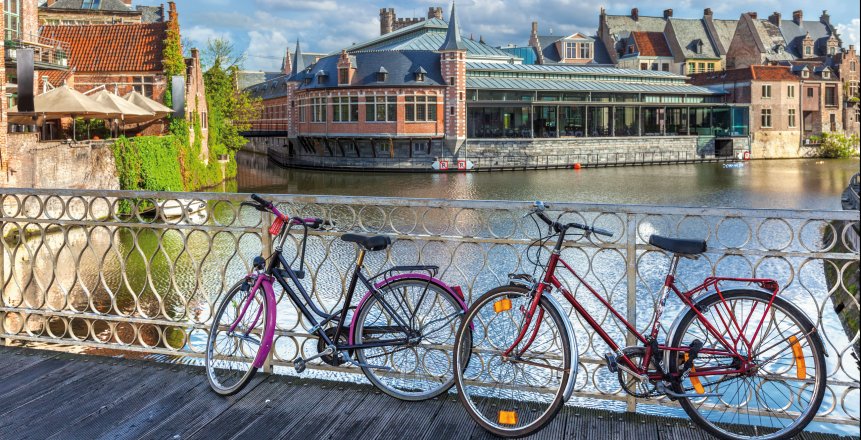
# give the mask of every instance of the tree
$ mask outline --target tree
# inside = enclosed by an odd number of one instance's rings
[[[225,71],[233,67],[241,68],[245,60],[245,54],[241,53],[237,54],[236,48],[232,41],[225,37],[209,38],[203,51],[201,61],[205,70],[218,65]]]
[[[245,91],[237,90],[236,85],[239,68],[236,64],[226,67],[221,62],[225,59],[221,56],[213,58],[213,65],[204,74],[204,79],[209,110],[209,133],[210,147],[218,154],[222,154],[237,151],[245,145],[248,141],[239,134],[250,129],[250,121],[258,117],[260,110],[259,100],[253,98]]]

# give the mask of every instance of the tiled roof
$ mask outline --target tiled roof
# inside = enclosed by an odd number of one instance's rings
[[[738,25],[738,20],[714,19],[712,20],[717,38],[723,47],[724,51],[728,50]]]
[[[237,74],[237,79],[238,87],[240,90],[283,76],[283,73],[279,72],[251,71],[239,71]]]
[[[671,57],[672,53],[662,32],[650,32],[636,31],[631,33],[641,56],[658,56]]]
[[[83,7],[84,0],[58,0],[50,6],[42,6],[51,9],[62,9],[67,10],[71,9],[86,10],[94,10],[120,12],[133,12],[132,8],[120,0],[98,0],[90,2],[87,8]]]
[[[663,32],[666,25],[666,19],[662,17],[639,16],[637,21],[627,15],[606,15],[606,21],[609,34],[615,39],[615,49],[617,53],[623,50],[624,43],[628,38],[631,32],[635,31],[656,32]]]
[[[706,88],[688,84],[649,84],[603,81],[563,80],[515,78],[468,77],[466,87],[470,89],[503,90],[533,90],[615,92],[646,93],[691,94],[702,95],[714,95],[714,92]]]
[[[162,65],[164,41],[168,24],[162,23],[100,25],[70,25],[44,26],[41,35],[46,38],[62,41],[70,45],[69,64],[79,72],[160,72],[164,69]]]
[[[691,82],[698,85],[715,84],[755,80],[766,81],[798,81],[798,79],[790,70],[789,66],[774,66],[755,65],[738,69],[732,69],[716,72],[710,72],[691,75]]]
[[[74,72],[70,70],[48,70],[46,71],[39,71],[37,75],[38,77],[38,89],[36,90],[36,94],[40,94],[43,89],[46,78],[51,87],[60,87],[74,75]]]
[[[827,40],[831,34],[829,28],[823,23],[819,21],[802,21],[800,26],[792,20],[781,20],[780,25],[780,31],[787,44],[787,51],[791,52],[796,58],[803,58],[802,49],[802,42],[808,32],[814,41],[814,51],[815,55],[826,55],[827,51]]]
[[[704,23],[702,19],[688,19],[670,18],[669,22],[673,29],[676,41],[682,52],[682,56],[687,59],[715,59],[720,58],[710,39]],[[702,43],[702,52],[698,52],[698,46]]]

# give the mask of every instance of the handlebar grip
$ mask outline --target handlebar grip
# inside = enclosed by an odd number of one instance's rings
[[[593,226],[592,231],[597,234],[606,236],[611,237],[614,235],[611,231],[600,228],[594,228]]]
[[[268,208],[272,206],[272,203],[267,201],[256,194],[251,194],[250,198]]]
[[[553,225],[551,224],[555,223],[542,212],[540,211],[535,211],[536,215],[544,222],[549,225]]]

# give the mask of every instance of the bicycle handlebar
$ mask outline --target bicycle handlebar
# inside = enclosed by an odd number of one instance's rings
[[[577,223],[574,222],[565,224],[553,221],[543,213],[549,206],[540,201],[536,201],[534,204],[535,208],[533,212],[536,216],[551,227],[555,232],[560,233],[570,228],[573,228],[582,230],[600,235],[611,237],[614,235],[613,232],[603,229]]]
[[[319,229],[323,226],[334,226],[334,222],[320,218],[312,217],[307,218],[293,217],[292,218],[280,212],[276,207],[273,202],[268,201],[256,194],[251,194],[250,198],[257,203],[243,202],[240,205],[253,207],[259,211],[270,212],[283,221],[289,221],[293,225],[302,226],[314,229]]]

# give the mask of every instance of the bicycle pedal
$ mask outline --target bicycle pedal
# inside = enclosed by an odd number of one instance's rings
[[[299,357],[293,361],[294,367],[297,373],[302,373],[306,368],[306,362],[303,358]]]
[[[613,353],[605,353],[605,359],[607,363],[607,367],[610,372],[613,373],[617,373],[618,371],[618,365],[616,357]]]

